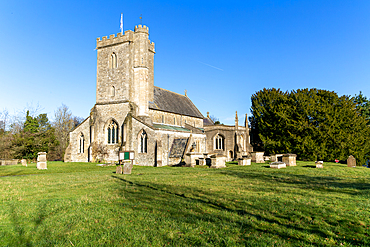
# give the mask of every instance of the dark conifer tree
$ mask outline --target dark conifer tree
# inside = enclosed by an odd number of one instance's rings
[[[278,89],[264,89],[252,95],[251,135],[253,147],[262,148],[268,153],[287,153],[289,152],[296,153],[300,159],[333,161],[335,159],[346,160],[349,155],[354,155],[360,164],[364,163],[369,153],[370,147],[370,133],[366,118],[362,116],[358,109],[358,102],[347,96],[338,97],[336,93],[331,91],[315,89],[300,89],[296,91],[287,92],[283,92]]]

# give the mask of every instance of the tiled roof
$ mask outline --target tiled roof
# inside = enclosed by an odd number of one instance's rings
[[[158,87],[154,87],[154,102],[149,102],[149,107],[150,109],[166,111],[169,112],[184,115],[193,117],[204,118],[203,116],[197,108],[187,96],[182,95],[163,89]]]
[[[214,123],[208,118],[204,118],[203,120],[203,124],[204,126],[207,125],[214,125]]]

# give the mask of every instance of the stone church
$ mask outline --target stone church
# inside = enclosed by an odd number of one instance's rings
[[[249,139],[249,130],[246,116],[244,126],[239,126],[237,113],[235,121],[235,126],[215,125],[209,117],[204,117],[187,95],[183,95],[154,86],[154,60],[155,48],[154,43],[149,40],[149,28],[138,24],[133,31],[129,30],[109,37],[97,38],[97,66],[96,103],[91,110],[89,115],[75,130],[70,133],[70,141],[64,157],[65,162],[88,162],[93,161],[118,162],[118,151],[134,151],[135,157],[134,164],[146,166],[156,166],[175,165],[185,161],[192,162],[198,158],[204,158],[214,155],[226,157],[226,160],[233,160],[250,153],[252,149]]]

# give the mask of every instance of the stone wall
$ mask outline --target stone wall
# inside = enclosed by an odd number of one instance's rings
[[[227,156],[227,161],[230,161],[239,158],[244,154],[250,153],[249,142],[249,136],[248,129],[244,127],[235,128],[235,126],[217,125],[211,126],[203,126],[207,137],[207,146],[206,151],[209,153],[215,153],[221,155]],[[215,149],[215,142],[214,137],[219,134],[224,138],[224,150]]]
[[[64,162],[89,162],[88,151],[90,144],[90,117],[89,117],[83,121],[74,131],[70,132],[70,140],[69,145],[65,152]],[[83,152],[80,152],[80,138],[82,134],[84,138],[84,145]]]
[[[14,159],[10,160],[0,160],[0,166],[10,165],[14,165],[18,164],[18,160],[17,159]]]
[[[163,111],[150,109],[149,112],[149,117],[152,119],[153,123],[164,124],[185,127],[185,123],[186,123],[193,126],[197,128],[203,128],[203,119],[172,113]]]

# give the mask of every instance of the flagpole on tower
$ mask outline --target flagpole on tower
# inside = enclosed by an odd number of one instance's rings
[[[121,33],[123,36],[123,13],[121,13],[121,17],[120,24]]]

